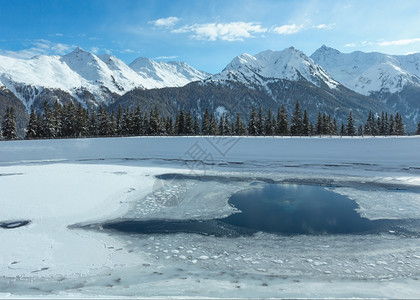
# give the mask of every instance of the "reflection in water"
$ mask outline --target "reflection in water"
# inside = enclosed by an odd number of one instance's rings
[[[148,234],[192,233],[208,235],[233,237],[253,234],[259,231],[281,234],[355,234],[389,232],[418,236],[419,230],[419,220],[370,220],[362,217],[354,210],[358,207],[355,202],[344,196],[320,186],[279,184],[267,183],[262,186],[236,193],[230,198],[229,203],[242,211],[222,219],[206,220],[150,220],[146,221],[128,220],[103,224],[103,227],[125,232]]]

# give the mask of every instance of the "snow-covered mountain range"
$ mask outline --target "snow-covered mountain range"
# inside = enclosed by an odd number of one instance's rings
[[[390,55],[379,53],[366,53],[359,51],[348,53],[342,53],[332,48],[322,46],[311,55],[312,59],[321,66],[340,83],[357,92],[364,95],[369,95],[378,92],[385,92],[394,93],[401,92],[406,85],[420,86],[420,53],[405,55]]]
[[[275,51],[269,50],[261,52],[253,56],[246,53],[236,57],[228,64],[222,72],[211,77],[209,80],[214,81],[238,81],[246,84],[259,85],[264,84],[271,79],[284,79],[292,81],[300,81],[302,80],[310,82],[319,87],[325,84],[330,88],[335,88],[340,84],[336,81],[316,63],[302,52],[292,47],[279,51]]]
[[[25,105],[29,109],[37,99],[53,94],[57,91],[68,93],[67,97],[72,97],[85,104],[109,104],[119,96],[135,88],[145,89],[182,86],[192,81],[201,80],[211,75],[197,70],[187,64],[179,62],[158,62],[145,58],[138,58],[129,66],[119,59],[111,55],[101,55],[97,56],[77,47],[73,52],[63,56],[37,56],[27,60],[13,58],[0,55],[0,85],[12,91]],[[61,96],[55,95],[58,100]]]
[[[141,56],[128,65],[113,55],[96,55],[79,48],[64,56],[39,56],[26,60],[0,56],[0,113],[7,103],[13,102],[13,95],[18,98],[27,111],[32,107],[41,111],[43,102],[59,100],[63,103],[80,102],[90,108],[105,105],[111,109],[118,105],[140,105],[147,109],[156,105],[166,114],[173,114],[181,107],[192,110],[195,114],[201,115],[206,107],[212,112],[223,111],[233,115],[239,112],[246,118],[251,106],[275,109],[284,103],[290,113],[297,99],[308,111],[310,118],[316,118],[317,111],[323,111],[344,121],[350,108],[360,121],[364,122],[369,110],[377,112],[386,111],[402,114],[408,127],[413,129],[420,120],[420,54],[400,55],[400,56],[377,53],[364,53],[359,51],[345,54],[323,45],[309,57],[302,52],[292,47],[279,51],[266,50],[255,55],[243,54],[234,58],[220,73],[213,75],[197,70],[183,62],[158,62]],[[161,89],[170,87],[175,89]]]

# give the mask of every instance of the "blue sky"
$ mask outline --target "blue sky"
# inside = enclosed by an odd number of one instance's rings
[[[420,0],[384,0],[255,0],[166,0],[162,1],[142,0],[9,0],[0,0],[0,55],[28,58],[40,54],[67,54],[77,46],[97,54],[110,53],[129,63],[139,56],[160,60],[175,60],[184,61],[196,68],[213,73],[219,72],[236,56],[242,53],[254,54],[268,49],[279,50],[292,46],[309,55],[324,44],[344,52],[362,51],[367,52],[374,51],[391,54],[406,54],[420,51]]]

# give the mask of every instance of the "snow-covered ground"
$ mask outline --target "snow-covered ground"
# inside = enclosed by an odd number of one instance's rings
[[[417,298],[420,292],[420,241],[418,237],[397,235],[393,232],[378,235],[282,236],[265,233],[236,238],[204,236],[194,234],[148,235],[124,234],[100,229],[103,222],[123,218],[144,220],[155,219],[211,219],[226,216],[237,211],[228,204],[229,196],[237,191],[249,188],[253,182],[267,181],[323,184],[333,191],[347,196],[358,203],[361,215],[368,218],[418,219],[420,215],[420,139],[416,137],[358,138],[309,138],[167,137],[136,137],[130,138],[78,139],[0,142],[0,222],[31,220],[29,225],[11,229],[0,229],[0,297],[84,297],[100,296],[159,297],[363,297]],[[160,174],[184,174],[174,178],[159,179]]]

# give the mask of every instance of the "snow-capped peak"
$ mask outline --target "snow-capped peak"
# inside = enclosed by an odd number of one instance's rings
[[[145,58],[140,58],[133,62],[134,70],[121,60],[112,55],[96,55],[77,47],[69,54],[62,56],[52,56],[40,55],[27,60],[4,56],[0,56],[0,87],[6,87],[16,95],[26,106],[28,110],[43,89],[64,91],[84,103],[84,91],[88,91],[95,98],[94,103],[106,103],[113,100],[116,95],[121,95],[135,88],[156,88],[182,86],[192,81],[204,79],[211,74],[199,71],[185,63],[179,62],[172,62],[168,63],[158,62]]]
[[[183,86],[190,82],[202,80],[208,77],[210,74],[195,69],[185,63],[177,62],[170,62],[156,61],[143,57],[139,57],[130,64],[130,68],[136,72],[142,79],[144,85],[148,88],[160,88],[170,86],[172,87]]]
[[[339,84],[311,59],[302,52],[292,47],[279,51],[267,50],[259,53],[254,56],[245,53],[234,58],[226,67],[222,72],[212,77],[211,80],[239,80],[248,83],[261,83],[266,79],[285,79],[293,81],[306,80],[320,87],[322,82],[326,84],[331,88],[334,88]]]
[[[362,94],[367,95],[376,92],[388,92],[393,93],[401,91],[405,85],[410,84],[420,86],[420,54],[415,54],[403,56],[401,55],[390,55],[379,53],[366,53],[359,51],[351,53],[342,53],[335,49],[323,46],[311,54],[311,58],[324,68],[330,74],[341,83],[351,89]]]

